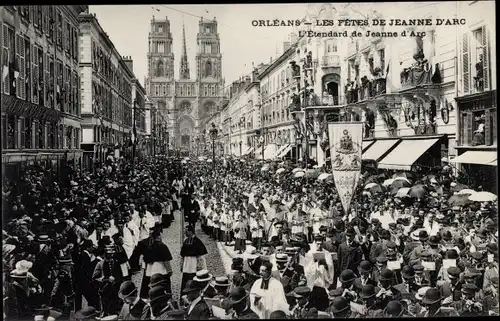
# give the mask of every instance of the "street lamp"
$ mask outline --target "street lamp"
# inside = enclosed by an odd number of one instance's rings
[[[218,131],[218,130],[213,122],[211,125],[212,127],[210,130],[210,136],[212,140],[212,154],[213,156],[212,159],[214,171],[215,169],[215,140],[217,139]]]

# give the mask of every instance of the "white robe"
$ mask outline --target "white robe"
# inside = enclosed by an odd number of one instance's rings
[[[149,237],[150,233],[150,229],[155,226],[155,220],[153,216],[148,212],[146,212],[146,214],[141,220],[140,216],[138,220],[136,223],[139,229],[139,241],[143,240]]]
[[[269,319],[271,313],[279,309],[289,315],[289,306],[286,299],[282,283],[276,279],[271,277],[269,281],[269,285],[267,290],[261,289],[262,278],[255,281],[250,291],[250,306],[252,310],[258,315],[260,319]],[[255,296],[260,294],[261,298],[257,305],[255,303]]]
[[[126,224],[125,228],[127,228],[132,231],[133,237],[134,247],[138,244],[140,233],[139,227],[137,225],[134,221],[131,221]]]

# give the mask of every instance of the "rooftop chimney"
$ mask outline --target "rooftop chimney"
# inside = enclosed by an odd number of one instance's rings
[[[125,56],[124,55],[123,60],[125,64],[132,73],[133,73],[134,69],[133,71],[133,59],[132,61],[131,56]]]
[[[247,83],[251,82],[251,78],[250,75],[247,75],[245,78],[245,82]]]

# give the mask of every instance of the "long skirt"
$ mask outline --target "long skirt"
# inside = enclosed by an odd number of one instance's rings
[[[215,241],[219,241],[221,238],[221,232],[220,228],[214,228],[213,231],[213,237]]]
[[[246,240],[244,239],[237,238],[235,242],[235,245],[234,250],[236,251],[240,251],[244,252],[246,249]]]
[[[172,220],[172,215],[162,215],[162,228],[166,228],[170,227]]]
[[[320,311],[326,311],[329,306],[329,302],[328,293],[327,293],[325,288],[316,286],[314,286],[311,291],[310,295],[309,300],[313,305],[315,307]]]
[[[256,251],[260,251],[261,245],[261,238],[259,237],[256,237],[252,238],[252,246],[253,246],[258,250]]]

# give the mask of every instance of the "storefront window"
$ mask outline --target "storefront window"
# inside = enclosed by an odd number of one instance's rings
[[[17,117],[13,115],[9,115],[7,121],[7,148],[9,149],[13,149],[17,148],[18,143],[17,142]]]
[[[32,147],[32,119],[30,118],[25,118],[24,121],[24,148],[29,149],[33,148]]]
[[[45,125],[42,121],[38,126],[38,148],[42,149],[46,148],[45,145]]]

